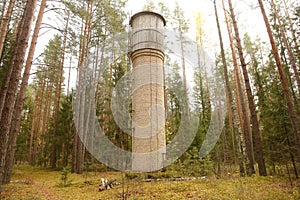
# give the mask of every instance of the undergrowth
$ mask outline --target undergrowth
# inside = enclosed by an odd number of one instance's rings
[[[164,171],[153,173],[126,173],[110,171],[106,172],[86,172],[87,174],[81,175],[69,173],[68,169],[60,171],[55,171],[29,166],[17,166],[14,170],[13,179],[15,182],[4,186],[1,194],[1,198],[9,200],[15,200],[22,199],[26,200],[37,199],[49,199],[53,200],[58,199],[79,199],[131,199],[206,199],[243,199],[247,200],[258,199],[285,199],[290,200],[299,199],[299,181],[294,180],[292,187],[289,181],[286,177],[278,177],[272,176],[262,177],[255,175],[251,177],[245,177],[241,178],[237,175],[228,175],[218,179],[213,175],[209,175],[205,177],[200,176],[196,180],[180,181],[170,181],[172,177],[181,176],[186,172],[177,173],[173,173],[172,169],[167,169]],[[99,192],[98,189],[101,177],[110,180],[115,179],[120,184],[115,186],[110,190]],[[145,182],[144,179],[163,179],[159,181]],[[56,187],[62,182],[69,187]],[[68,180],[72,180],[72,184],[68,184]],[[17,183],[18,179],[21,182]],[[31,180],[26,182],[25,180]]]

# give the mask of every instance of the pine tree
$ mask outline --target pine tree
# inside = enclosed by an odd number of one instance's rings
[[[247,111],[245,104],[244,96],[240,79],[240,74],[238,65],[237,60],[236,51],[234,45],[231,27],[230,28],[229,21],[227,16],[227,12],[225,9],[224,0],[222,0],[222,6],[224,11],[225,21],[227,26],[228,36],[229,37],[231,53],[234,69],[235,88],[237,109],[239,119],[241,126],[241,131],[243,135],[239,136],[241,142],[239,146],[240,146],[242,152],[246,151],[248,161],[246,165],[247,173],[248,175],[252,175],[254,172],[254,159],[251,139],[250,134],[250,126]]]
[[[10,66],[8,71],[6,74],[6,78],[4,82],[4,90],[0,90],[2,94],[6,94],[5,97],[5,102],[2,111],[1,115],[0,128],[0,139],[1,137],[0,148],[1,153],[0,156],[0,180],[2,184],[5,164],[5,158],[7,151],[7,144],[9,136],[9,130],[11,122],[13,111],[14,106],[14,102],[16,98],[19,81],[19,78],[24,60],[25,55],[32,21],[33,20],[34,12],[37,1],[35,0],[28,0],[25,8],[23,17],[22,18],[20,28],[18,31],[17,40],[14,49],[14,55],[10,62]]]
[[[54,109],[55,101],[55,91],[59,86],[60,73],[59,73],[61,65],[60,60],[62,43],[62,39],[60,35],[55,35],[48,43],[48,44],[45,48],[43,55],[43,61],[44,65],[38,67],[39,73],[37,73],[35,78],[36,88],[36,96],[35,100],[37,105],[35,109],[34,119],[32,123],[32,129],[29,152],[30,162],[32,165],[36,165],[37,157],[41,165],[40,159],[44,159],[41,161],[47,163],[48,154],[55,138],[52,137],[53,129]],[[42,141],[40,145],[39,144],[40,139]],[[52,127],[51,129],[46,128],[48,127]]]
[[[244,58],[242,46],[236,19],[235,20],[235,16],[231,0],[230,0],[228,1],[231,15],[231,17],[234,29],[238,52],[241,65],[247,94],[250,113],[251,118],[250,116],[252,127],[252,134],[254,146],[255,158],[258,164],[259,172],[260,176],[265,176],[267,175],[264,158],[262,145],[261,140],[259,125],[256,111],[254,102],[254,98],[252,92],[250,84],[249,77],[247,69],[247,65]]]
[[[15,0],[10,0],[9,3],[8,7],[5,14],[5,18],[4,15],[5,7],[6,1],[4,2],[2,12],[0,28],[1,32],[0,33],[0,57],[1,57],[3,50],[4,44],[8,30],[10,22],[11,17],[12,15],[13,9],[15,2]],[[0,114],[1,112],[2,108],[1,110],[0,108]]]
[[[287,83],[287,81],[283,70],[282,63],[280,59],[278,51],[272,32],[265,10],[263,2],[260,0],[258,0],[261,11],[266,27],[273,53],[276,64],[280,78],[281,83],[284,94],[288,108],[288,110],[292,124],[295,136],[297,138],[298,150],[298,156],[300,159],[300,134],[299,121],[298,117],[296,113],[294,104],[292,101]]]
[[[189,23],[185,18],[183,10],[180,7],[177,1],[176,1],[175,5],[174,14],[174,29],[177,31],[178,35],[179,38],[177,38],[180,45],[181,56],[181,60],[182,74],[185,91],[184,97],[186,102],[185,105],[187,112],[187,116],[189,120],[190,118],[190,111],[188,103],[189,102],[187,85],[186,72],[185,49],[184,45],[185,41],[184,33],[188,31],[189,30],[188,23]]]
[[[296,65],[296,61],[293,53],[289,42],[285,31],[281,21],[281,18],[278,13],[276,6],[274,2],[274,0],[271,1],[271,2],[274,13],[275,16],[278,22],[278,24],[282,39],[286,49],[287,49],[288,54],[289,58],[290,64],[292,67],[296,81],[298,89],[298,93],[300,94],[300,78],[298,70]]]
[[[29,50],[23,75],[22,80],[22,82],[19,93],[14,110],[12,123],[10,131],[9,140],[6,159],[5,168],[6,173],[5,174],[4,181],[5,183],[9,183],[12,171],[14,158],[15,147],[17,136],[19,131],[20,123],[20,119],[24,101],[30,73],[33,57],[35,50],[37,42],[39,32],[43,16],[44,10],[46,6],[46,0],[42,0],[41,4],[34,31],[31,41],[31,44]]]
[[[235,109],[233,103],[233,98],[232,91],[230,83],[229,76],[228,68],[226,59],[225,54],[223,39],[220,26],[217,8],[216,3],[216,1],[214,0],[214,6],[216,22],[217,25],[219,38],[221,51],[221,57],[223,66],[225,83],[226,89],[226,93],[228,98],[228,102],[230,110],[228,112],[229,121],[232,123],[232,129],[231,127],[233,143],[232,141],[232,143],[234,156],[234,158],[236,154],[236,150],[235,147],[234,138],[236,138],[236,142],[237,140],[240,147],[240,139],[238,135],[238,128],[236,123],[235,122]],[[240,173],[243,177],[244,173],[244,170],[240,148],[239,147],[237,152],[239,160],[238,160],[240,169]],[[236,162],[236,158],[235,158],[235,162]]]

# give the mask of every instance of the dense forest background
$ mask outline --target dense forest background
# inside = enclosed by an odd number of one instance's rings
[[[183,103],[173,90],[187,90],[187,82],[193,82],[194,87],[185,94],[188,99],[191,95],[193,107],[189,114],[200,118],[196,137],[187,152],[165,170],[173,170],[187,176],[198,176],[213,175],[221,177],[231,173],[237,173],[241,176],[262,175],[287,175],[290,179],[299,178],[300,154],[300,26],[300,2],[291,0],[267,1],[258,0],[252,9],[260,10],[263,17],[251,20],[263,19],[268,37],[266,41],[258,36],[253,38],[243,30],[234,6],[239,1],[221,0],[206,1],[215,12],[214,22],[218,32],[218,45],[215,49],[213,69],[208,69],[204,61],[199,61],[191,77],[185,77],[185,33],[190,32],[195,33],[195,41],[199,47],[199,58],[203,58],[201,50],[210,44],[206,37],[208,33],[203,27],[203,17],[199,12],[193,24],[185,18],[185,14],[177,2],[172,10],[163,2],[155,3],[150,0],[145,3],[144,9],[162,14],[166,19],[168,29],[173,30],[179,34],[178,41],[181,45],[181,55],[179,62],[168,57],[165,62],[170,68],[164,80],[173,88],[166,88],[166,111],[167,115],[166,128],[167,143],[175,136],[180,125]],[[130,62],[126,54],[120,54],[119,48],[128,42],[117,37],[128,29],[129,14],[124,11],[127,0],[100,0],[72,1],[28,0],[24,1],[4,0],[0,2],[0,130],[0,180],[2,184],[10,182],[14,164],[27,163],[34,166],[57,169],[70,166],[72,172],[80,174],[92,170],[104,170],[106,166],[97,161],[85,148],[75,129],[74,120],[84,121],[85,116],[72,116],[80,107],[72,108],[72,101],[80,99],[82,105],[87,108],[95,108],[98,121],[110,140],[122,149],[131,151],[131,138],[119,128],[114,119],[111,107],[111,102],[113,89],[124,74],[131,70]],[[215,107],[210,100],[217,95],[208,88],[210,82],[220,82],[214,87],[224,87],[226,92],[226,115],[225,124],[218,142],[207,156],[199,158],[198,152],[203,142],[210,124],[212,111]],[[95,99],[95,103],[81,98],[79,82],[86,76],[90,77],[89,81],[95,85],[95,95],[88,96]],[[49,31],[55,32],[42,51],[36,47],[44,41],[38,38]],[[42,16],[51,13],[55,26]],[[84,127],[95,128],[86,123]],[[77,85],[72,83],[77,76]],[[208,71],[219,71],[209,75]]]

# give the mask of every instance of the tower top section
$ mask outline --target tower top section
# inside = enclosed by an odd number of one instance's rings
[[[137,51],[138,50],[143,50],[147,49],[156,50],[161,52],[164,53],[164,31],[166,23],[166,22],[163,16],[157,13],[148,11],[143,11],[133,15],[130,20],[131,31],[130,36],[130,45],[129,54],[131,54]]]

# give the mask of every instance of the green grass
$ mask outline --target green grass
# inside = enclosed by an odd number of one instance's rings
[[[186,181],[173,181],[143,182],[142,175],[134,179],[126,178],[124,173],[116,172],[106,172],[90,173],[85,175],[69,174],[68,178],[71,184],[65,188],[61,184],[61,172],[28,166],[18,166],[14,168],[13,180],[21,180],[21,183],[13,183],[3,186],[3,190],[1,194],[1,199],[18,200],[18,199],[29,200],[48,200],[68,199],[72,200],[99,199],[122,199],[122,193],[124,189],[127,199],[131,200],[154,199],[215,199],[213,200],[222,199],[260,199],[272,200],[275,199],[299,199],[299,182],[294,182],[294,185],[298,184],[298,187],[292,188],[288,180],[284,178],[274,177],[263,177],[255,176],[242,178],[234,177],[226,177],[222,179],[216,179],[212,176],[205,179],[201,179]],[[97,187],[100,183],[100,178],[106,178],[110,179],[115,178],[121,183],[123,178],[124,184],[119,185],[110,190],[99,192]]]

